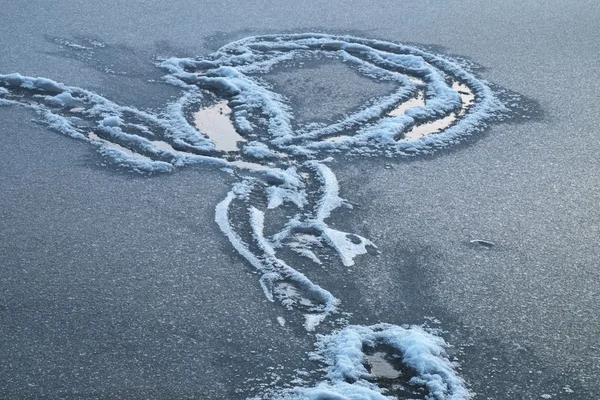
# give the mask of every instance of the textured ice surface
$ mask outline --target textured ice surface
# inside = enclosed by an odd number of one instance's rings
[[[600,398],[597,331],[594,321],[600,306],[597,290],[597,212],[600,185],[598,128],[600,116],[597,25],[600,9],[596,1],[501,2],[394,0],[371,1],[357,0],[349,4],[333,1],[284,2],[269,0],[230,3],[177,0],[171,3],[154,0],[137,2],[56,2],[36,13],[28,2],[4,2],[1,16],[3,29],[0,73],[15,71],[31,76],[44,76],[94,91],[121,104],[159,109],[177,90],[147,81],[160,75],[148,61],[158,56],[208,54],[227,42],[252,34],[280,31],[330,30],[411,43],[433,44],[432,52],[463,55],[485,66],[479,73],[491,81],[541,101],[545,120],[497,126],[449,152],[412,161],[339,158],[341,162],[329,165],[338,177],[343,196],[356,205],[354,210],[334,214],[330,224],[369,237],[382,252],[374,264],[369,257],[359,258],[352,274],[338,274],[337,282],[322,284],[340,297],[355,323],[364,323],[361,314],[373,321],[421,323],[423,311],[440,318],[446,329],[462,337],[446,336],[452,344],[471,343],[473,351],[460,356],[464,375],[481,398],[539,399],[542,393],[555,397]],[[257,387],[236,382],[230,361],[211,360],[209,346],[184,348],[189,361],[179,359],[167,340],[155,345],[160,357],[139,360],[150,367],[133,379],[139,369],[114,353],[102,357],[117,373],[96,369],[97,363],[79,364],[73,348],[85,349],[83,334],[72,328],[79,315],[70,312],[85,301],[55,303],[47,299],[68,292],[69,281],[85,276],[88,255],[96,254],[97,272],[110,269],[109,261],[126,267],[147,258],[154,267],[168,272],[193,252],[199,263],[176,271],[203,281],[193,270],[210,264],[213,271],[235,267],[244,275],[240,262],[234,264],[210,210],[228,191],[218,173],[205,166],[158,178],[134,177],[128,180],[137,196],[128,196],[111,169],[102,171],[92,148],[53,135],[29,122],[32,113],[2,106],[2,164],[2,278],[26,265],[41,263],[45,270],[69,277],[50,286],[35,278],[5,283],[2,335],[10,339],[0,363],[5,385],[1,390],[5,397],[62,397],[61,388],[85,389],[79,397],[168,398],[241,398],[224,387]],[[69,228],[43,229],[64,208],[85,222],[84,206],[94,207],[89,216],[105,214],[120,240],[144,248],[149,228],[170,232],[152,244],[172,260],[116,251],[115,242],[106,242],[98,249],[92,247],[96,232],[84,228],[74,237],[67,234]],[[220,245],[208,248],[220,257],[213,259],[174,233],[167,214],[188,211],[187,221],[200,218]],[[45,326],[42,318],[18,325],[13,322],[18,312],[9,305],[20,296],[39,300],[36,304],[47,314],[64,312],[65,330]],[[149,190],[160,195],[151,196],[165,213],[160,224],[134,223],[147,216],[135,204],[148,201]],[[209,313],[216,302],[161,309],[183,325],[192,321],[176,317],[183,312]],[[108,43],[104,48],[81,50],[58,46],[48,38],[65,37],[79,46],[92,48],[89,37]],[[44,331],[55,351],[33,345],[32,330]],[[488,239],[498,246],[492,251],[467,244],[469,239]],[[360,293],[360,304],[339,294],[343,284]],[[118,321],[128,321],[135,303],[128,309],[109,309]],[[195,185],[185,196],[173,186],[158,183],[179,180],[181,185]],[[77,251],[65,256],[61,238],[70,236]],[[293,318],[287,334],[275,327],[267,337],[291,339]],[[105,309],[99,297],[86,301],[92,313]],[[261,327],[268,317],[260,314],[246,331]],[[130,218],[118,213],[122,202],[131,203]],[[114,200],[111,205],[93,185],[100,185]],[[80,225],[75,217],[64,219],[75,232]],[[188,252],[174,253],[180,242],[191,245]],[[39,180],[61,184],[59,194]],[[99,346],[116,335],[94,336]],[[250,302],[257,290],[248,289],[241,298]],[[112,64],[112,70],[128,73],[122,76],[101,72]],[[222,313],[216,320],[242,320]],[[568,395],[560,389],[567,384],[576,393]],[[225,352],[244,354],[232,344]],[[82,262],[81,275],[70,263]],[[197,370],[192,355],[199,356],[201,367]],[[81,199],[75,189],[91,193]],[[429,281],[418,272],[431,271]],[[294,345],[281,345],[286,354]],[[455,326],[454,317],[467,324]],[[159,365],[170,365],[156,374]],[[338,85],[352,86],[350,79]],[[75,198],[59,197],[70,192]],[[86,179],[85,187],[75,180]]]

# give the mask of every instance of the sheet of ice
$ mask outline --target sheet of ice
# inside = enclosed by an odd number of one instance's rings
[[[249,37],[230,43],[203,58],[169,58],[158,65],[167,71],[164,81],[182,88],[182,98],[168,104],[162,112],[151,112],[117,104],[95,93],[48,79],[0,73],[0,105],[16,104],[34,110],[50,128],[61,133],[97,145],[100,152],[118,164],[142,172],[169,172],[194,163],[212,163],[233,169],[239,181],[216,207],[215,221],[236,251],[260,274],[260,284],[267,299],[303,315],[305,330],[312,331],[326,318],[340,309],[339,301],[328,291],[309,279],[310,269],[303,274],[281,258],[283,245],[321,265],[318,253],[331,250],[338,254],[342,263],[349,266],[374,243],[365,238],[329,227],[327,219],[347,205],[340,196],[340,187],[332,170],[322,160],[326,153],[334,154],[400,156],[424,153],[449,145],[485,127],[487,122],[501,116],[506,110],[487,84],[475,76],[464,63],[416,47],[355,37],[309,33]],[[444,340],[416,327],[408,328],[382,324],[369,327],[351,326],[318,338],[317,355],[326,366],[326,380],[311,388],[299,387],[278,392],[277,399],[383,399],[385,395],[365,366],[368,362],[364,347],[382,342],[402,357],[403,364],[416,373],[409,383],[425,387],[431,400],[456,400],[469,398],[468,392],[444,354]],[[282,62],[307,55],[342,60],[353,66],[358,73],[396,83],[397,90],[330,124],[306,125],[293,130],[294,115],[286,98],[270,89],[258,75],[267,73]],[[287,218],[279,232],[269,238],[265,236],[265,217],[269,210],[284,207]],[[207,91],[220,98],[214,106],[203,107]]]

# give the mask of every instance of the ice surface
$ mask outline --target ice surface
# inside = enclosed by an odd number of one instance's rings
[[[316,34],[252,36],[232,43],[203,58],[169,58],[159,65],[168,72],[164,81],[181,87],[185,92],[179,100],[172,102],[161,112],[151,112],[117,104],[95,93],[48,79],[27,77],[16,74],[0,75],[0,86],[5,99],[36,111],[51,128],[64,134],[98,145],[100,152],[118,164],[142,172],[170,172],[177,168],[200,162],[209,162],[236,168],[232,173],[240,179],[216,207],[215,221],[232,246],[260,275],[259,281],[266,298],[291,312],[300,311],[306,331],[313,332],[327,318],[340,311],[340,301],[329,291],[310,279],[310,268],[303,272],[293,266],[295,260],[284,261],[286,247],[324,268],[328,267],[316,254],[333,250],[343,266],[350,267],[375,244],[367,238],[330,227],[328,222],[333,213],[350,206],[342,199],[336,176],[327,165],[326,153],[398,156],[423,152],[446,146],[482,128],[488,120],[501,114],[505,109],[486,83],[477,78],[459,62],[414,47],[354,37]],[[437,400],[456,400],[468,398],[468,392],[444,354],[444,340],[416,327],[404,328],[393,325],[350,326],[329,335],[319,336],[318,353],[327,366],[325,381],[313,388],[297,388],[281,392],[280,398],[382,398],[383,389],[367,379],[374,377],[365,370],[364,346],[380,342],[390,346],[401,355],[403,364],[416,372],[409,383],[425,387],[430,397]],[[307,124],[295,129],[293,112],[285,96],[270,89],[258,75],[267,74],[279,63],[308,55],[341,59],[369,78],[393,83],[398,87],[395,91],[330,124]],[[290,214],[279,231],[270,237],[265,234],[266,213],[279,207]],[[204,104],[208,91],[221,99],[209,106]],[[191,108],[198,110],[190,117]]]
[[[600,113],[597,56],[600,52],[597,37],[598,3],[593,1],[503,2],[392,1],[371,2],[259,2],[236,2],[235,7],[178,0],[170,4],[153,0],[146,2],[56,2],[37,14],[28,2],[3,2],[2,73],[16,71],[91,89],[123,104],[159,109],[177,90],[148,81],[159,79],[149,66],[154,55],[206,55],[222,44],[252,32],[297,31],[325,28],[333,32],[359,32],[395,41],[436,45],[428,51],[463,55],[486,66],[477,74],[541,102],[547,119],[496,126],[458,150],[410,161],[348,158],[342,152],[331,166],[340,181],[343,196],[360,206],[351,213],[340,209],[332,220],[343,230],[356,232],[376,242],[382,253],[375,264],[370,257],[359,258],[353,273],[325,286],[335,293],[336,287],[352,283],[363,297],[360,304],[342,296],[345,311],[355,312],[353,320],[395,318],[395,322],[420,322],[422,296],[410,289],[418,280],[432,297],[428,313],[442,319],[454,345],[474,343],[463,357],[463,372],[480,398],[537,398],[545,392],[556,398],[569,396],[560,389],[569,383],[577,398],[600,398],[597,332],[593,322],[600,305],[597,294],[597,212],[599,179],[597,127]],[[252,391],[258,384],[236,382],[232,366],[240,360],[212,360],[209,353],[244,354],[235,343],[224,348],[215,343],[198,348],[157,340],[150,358],[138,359],[147,369],[135,369],[133,353],[109,354],[88,364],[77,363],[77,348],[88,351],[74,306],[84,306],[76,300],[63,306],[47,299],[61,296],[71,280],[84,290],[87,278],[68,267],[96,255],[97,271],[140,263],[147,257],[129,251],[111,259],[116,247],[107,241],[97,250],[91,245],[98,232],[82,231],[69,247],[60,245],[70,229],[52,226],[43,240],[36,240],[49,215],[59,215],[63,207],[84,222],[87,216],[104,213],[120,240],[130,231],[132,250],[147,244],[141,230],[169,231],[153,246],[173,260],[152,258],[148,270],[172,271],[177,262],[196,257],[199,265],[175,272],[197,278],[195,284],[205,292],[207,277],[192,271],[225,270],[233,261],[216,225],[213,244],[203,253],[192,245],[180,254],[172,252],[180,242],[166,216],[153,225],[154,213],[144,214],[135,204],[150,200],[143,195],[152,191],[157,205],[166,198],[164,210],[189,213],[175,224],[183,227],[200,217],[210,229],[212,208],[227,193],[219,170],[202,167],[150,179],[137,176],[123,192],[111,192],[112,203],[87,214],[77,214],[77,199],[65,204],[62,196],[32,183],[32,175],[59,184],[63,194],[83,189],[76,181],[83,178],[97,201],[104,193],[92,190],[100,184],[105,193],[119,177],[88,166],[103,162],[88,154],[96,147],[48,135],[44,129],[28,123],[33,114],[2,106],[2,190],[3,279],[33,263],[66,278],[63,285],[35,285],[35,279],[21,279],[22,285],[5,284],[3,336],[12,338],[1,359],[4,397],[67,397],[78,389],[81,397],[243,398],[234,388]],[[59,52],[46,35],[67,37],[73,42],[92,48],[79,34],[97,37],[110,44],[89,61],[69,57],[70,47]],[[168,306],[161,310],[183,326],[202,327],[216,303],[189,304],[191,319],[176,318],[183,313],[162,296]],[[103,314],[128,323],[134,308],[145,303],[132,301],[130,309],[104,307],[101,295],[86,302],[101,324]],[[13,320],[23,314],[5,302],[23,297],[39,299],[40,323],[29,317],[17,326]],[[415,256],[414,265],[436,277],[402,280],[406,250]],[[278,326],[264,338],[279,340],[285,352],[293,348],[293,316],[285,334]],[[126,77],[107,76],[97,69],[97,59],[129,73]],[[252,305],[254,290],[224,290],[223,300],[236,292],[244,304]],[[493,252],[467,244],[469,239],[490,239],[499,245]],[[268,332],[266,316],[261,315],[242,331]],[[177,185],[163,185],[163,180],[198,187],[183,198],[177,196]],[[116,336],[98,326],[95,344],[106,344]],[[119,215],[118,200],[130,199],[129,218]],[[229,317],[223,312],[210,327],[227,319],[242,322],[231,306]],[[52,346],[42,347],[31,333],[39,328]],[[138,57],[115,53],[121,45],[133,47]],[[63,320],[63,330],[52,328],[52,315]],[[277,355],[271,365],[294,363]],[[257,358],[251,358],[252,370],[263,370]],[[140,291],[151,281],[138,275]],[[79,250],[72,257],[64,253],[64,246]],[[264,339],[246,339],[252,349]],[[98,208],[98,202],[82,200],[82,204]],[[190,359],[179,359],[176,354],[183,349]],[[101,369],[102,360],[114,368]],[[353,86],[352,79],[339,86]],[[178,290],[177,298],[189,299]],[[200,236],[189,231],[188,239]],[[467,325],[451,323],[456,318]]]

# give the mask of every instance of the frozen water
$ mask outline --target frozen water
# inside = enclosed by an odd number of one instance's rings
[[[489,87],[460,62],[415,47],[353,37],[316,34],[252,36],[233,42],[205,58],[170,58],[159,64],[169,72],[164,81],[182,87],[186,93],[159,113],[119,105],[91,91],[58,83],[46,78],[32,78],[16,74],[0,75],[2,94],[7,100],[37,111],[51,128],[75,138],[99,145],[100,152],[119,164],[144,172],[167,172],[191,164],[207,162],[234,169],[229,171],[240,180],[217,206],[215,220],[233,247],[260,275],[259,282],[267,299],[303,316],[305,329],[311,333],[330,316],[340,311],[340,301],[329,291],[311,279],[310,269],[304,272],[283,259],[286,247],[327,268],[318,254],[328,249],[336,253],[344,266],[351,267],[376,244],[369,239],[332,228],[328,223],[334,211],[349,206],[340,196],[339,184],[325,157],[327,153],[397,156],[422,153],[447,146],[482,129],[487,123],[507,110]],[[425,387],[432,399],[465,399],[469,393],[445,356],[443,340],[416,327],[404,328],[393,325],[353,326],[321,337],[318,347],[328,368],[327,381],[312,388],[298,388],[282,392],[281,396],[323,396],[330,392],[352,397],[361,392],[368,398],[381,398],[382,388],[366,379],[364,344],[381,341],[402,354],[402,362],[417,372],[410,382]],[[371,79],[394,83],[396,90],[329,124],[294,124],[295,116],[287,98],[265,85],[259,74],[269,74],[279,64],[308,54],[324,57],[337,57]],[[280,207],[291,213],[279,232],[269,238],[265,233],[265,214]],[[202,106],[208,92],[223,99],[210,106]],[[189,117],[190,109],[200,105],[201,109]],[[287,320],[276,318],[282,328]]]

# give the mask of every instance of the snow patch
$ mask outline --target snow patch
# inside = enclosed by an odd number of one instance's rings
[[[375,399],[379,400],[390,399],[385,389],[378,386],[373,380],[374,376],[365,367],[367,357],[364,351],[365,347],[383,343],[398,353],[404,366],[415,373],[409,380],[408,384],[425,387],[429,400],[465,400],[471,398],[464,381],[456,374],[453,363],[449,361],[445,351],[446,343],[442,338],[427,332],[417,326],[405,328],[388,324],[379,324],[371,326],[352,325],[328,335],[318,335],[318,339],[313,357],[325,363],[325,380],[312,387],[297,387],[283,390],[271,397],[273,400],[328,399],[343,399],[356,400]]]

